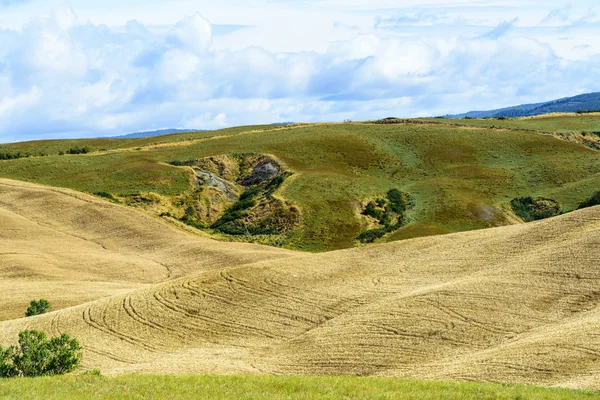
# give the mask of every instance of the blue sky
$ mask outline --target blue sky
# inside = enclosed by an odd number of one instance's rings
[[[600,6],[597,1],[583,1],[401,0],[210,0],[54,1],[0,0],[0,142],[49,138],[109,136],[143,130],[170,128],[211,129],[235,125],[289,121],[330,121],[370,119],[391,116],[428,116],[542,101],[600,90]]]

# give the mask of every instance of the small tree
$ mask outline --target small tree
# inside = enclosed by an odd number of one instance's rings
[[[31,301],[30,305],[25,314],[26,317],[34,316],[46,313],[50,307],[50,303],[46,300],[45,299],[41,299],[39,300],[35,300]]]
[[[32,330],[19,333],[19,345],[3,349],[0,345],[0,377],[10,377],[21,376],[28,377],[62,375],[73,371],[79,366],[82,356],[80,343],[64,333],[59,337],[48,340],[45,333]]]

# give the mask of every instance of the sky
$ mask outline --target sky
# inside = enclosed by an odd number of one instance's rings
[[[209,129],[263,123],[362,120],[393,116],[402,117],[433,116],[544,101],[600,90],[600,3],[596,0],[565,1],[547,0],[367,0],[102,0],[0,0],[0,142],[55,138],[113,136],[132,132],[170,128]]]

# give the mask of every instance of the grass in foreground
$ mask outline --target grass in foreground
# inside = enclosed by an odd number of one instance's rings
[[[379,378],[241,376],[163,376],[137,375],[116,377],[74,376],[55,378],[15,379],[0,381],[0,398],[5,399],[104,399],[410,399],[465,399],[491,400],[516,399],[526,400],[551,399],[571,400],[600,398],[600,392],[585,391],[498,384],[403,380]]]

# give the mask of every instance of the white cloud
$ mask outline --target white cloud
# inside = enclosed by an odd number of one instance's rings
[[[0,30],[0,142],[46,136],[94,136],[163,128],[218,128],[231,125],[285,121],[314,121],[445,114],[477,108],[493,108],[600,90],[599,48],[595,41],[595,12],[575,6],[558,12],[525,10],[517,22],[514,9],[497,9],[481,1],[482,11],[466,13],[463,6],[393,10],[378,18],[375,9],[364,13],[358,0],[348,5],[353,14],[334,15],[334,0],[319,3],[322,11],[314,26],[305,22],[312,8],[303,8],[294,21],[282,2],[269,4],[275,14],[259,17],[250,14],[247,24],[255,27],[234,31],[226,36],[213,37],[211,22],[196,12],[168,26],[158,27],[134,21],[112,26],[82,21],[68,5],[25,23],[20,29]],[[233,9],[231,23],[246,22]],[[275,51],[288,47],[296,51]]]
[[[187,18],[176,24],[175,24],[167,36],[167,41],[177,47],[187,48],[200,54],[207,52],[212,42],[212,26],[209,21],[202,17],[200,14],[197,13],[192,16]]]

